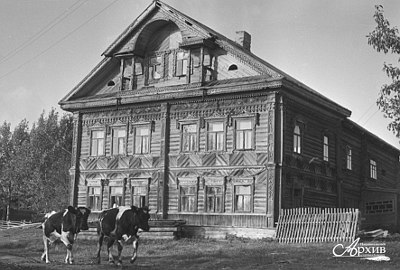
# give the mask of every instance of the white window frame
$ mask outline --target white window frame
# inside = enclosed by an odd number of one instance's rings
[[[351,170],[352,170],[352,148],[349,146],[347,146],[346,149],[346,169]]]
[[[125,126],[115,126],[117,127],[112,127],[112,137],[111,152],[113,156],[120,155],[126,155],[127,153],[127,148],[128,134],[127,127]],[[115,133],[119,131],[124,131],[125,133],[125,135],[120,137],[116,137],[115,134]],[[122,142],[123,144],[121,149],[120,143],[120,139],[122,139]],[[122,153],[120,153],[120,151],[122,148]],[[118,139],[117,140],[117,141],[114,140]]]
[[[255,129],[255,118],[253,117],[241,117],[239,118],[235,118],[234,121],[235,132],[234,135],[234,140],[235,150],[243,151],[254,150],[256,141],[255,134],[256,130]],[[238,129],[239,122],[240,122],[244,121],[249,121],[250,123],[251,128],[245,129]],[[242,136],[243,140],[240,144],[239,146],[238,144],[239,136]],[[250,146],[248,146],[248,139],[250,139]],[[249,131],[251,133],[248,135]]]
[[[206,150],[209,152],[219,152],[226,151],[226,121],[218,119],[219,120],[207,120],[206,123]],[[222,130],[220,131],[210,131],[209,129],[210,125],[214,124],[216,123],[222,123]],[[221,134],[222,136],[222,146],[220,150],[218,147],[218,139]],[[214,135],[214,144],[211,148],[210,135]]]
[[[296,123],[294,128],[293,131],[293,152],[297,154],[301,154],[302,152],[302,128],[300,124],[298,123]]]
[[[151,152],[151,148],[152,130],[152,126],[149,122],[145,124],[137,124],[133,126],[133,154],[137,155],[141,155],[150,154]],[[148,136],[138,136],[138,129],[142,129],[140,128],[147,128],[149,133]],[[136,151],[139,149],[137,143],[138,145],[138,137],[140,137],[140,151]],[[147,138],[147,144],[143,144],[143,138]],[[144,145],[146,145],[147,149],[147,151],[144,150]]]
[[[324,135],[323,138],[323,160],[326,162],[330,161],[329,160],[329,137],[326,135]]]
[[[104,129],[93,129],[91,130],[90,131],[90,156],[96,157],[97,156],[105,156],[106,144],[106,130]],[[96,132],[101,132],[103,133],[103,137],[97,137],[95,138],[93,137],[94,133],[98,133]],[[103,143],[102,147],[99,147],[99,141],[102,141]],[[94,153],[94,141],[96,145],[96,153]],[[99,150],[100,148],[102,152],[100,155]]]
[[[377,163],[374,159],[370,159],[370,167],[369,165],[370,171],[370,178],[376,180],[377,180]]]

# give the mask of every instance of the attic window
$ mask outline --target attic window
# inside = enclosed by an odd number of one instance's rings
[[[180,76],[184,76],[187,74],[188,62],[189,57],[188,59],[189,54],[185,52],[178,52],[176,56],[176,70],[175,75],[179,77]]]
[[[115,82],[111,80],[111,82],[110,80],[107,84],[107,86],[114,86],[115,84]]]
[[[228,71],[233,71],[238,69],[237,65],[233,64],[229,66]]]
[[[186,20],[185,19],[185,23],[189,25],[190,26],[192,26],[192,23]]]

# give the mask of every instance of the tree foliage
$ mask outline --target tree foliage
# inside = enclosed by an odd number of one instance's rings
[[[388,128],[395,133],[397,137],[400,137],[400,68],[391,64],[384,62],[383,70],[391,80],[391,84],[384,84],[381,88],[377,102],[378,106],[387,118],[391,119],[391,121]],[[378,52],[383,52],[385,55],[389,53],[398,56],[400,55],[400,40],[399,31],[396,26],[391,26],[388,20],[385,18],[383,6],[379,5],[375,7],[374,17],[376,24],[375,29],[367,35],[369,45]],[[400,62],[400,58],[398,58],[398,62]]]
[[[65,114],[60,117],[53,108],[47,115],[43,112],[30,130],[27,120],[21,121],[11,133],[10,123],[4,123],[0,128],[0,201],[2,206],[9,205],[13,208],[18,208],[27,209],[39,212],[45,212],[64,207],[68,204],[69,194],[69,175],[68,171],[71,164],[71,158],[73,123],[72,115]]]

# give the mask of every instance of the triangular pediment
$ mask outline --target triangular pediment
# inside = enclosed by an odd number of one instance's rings
[[[243,78],[263,78],[267,80],[279,80],[283,77],[277,69],[257,57],[240,45],[171,7],[159,1],[154,1],[144,11],[103,53],[104,58],[60,103],[63,108],[69,110],[76,110],[82,107],[95,107],[111,105],[118,102],[123,98],[130,97],[130,102],[135,102],[135,97],[157,95],[160,99],[160,94],[187,87],[196,92],[196,88],[218,81],[223,82]]]

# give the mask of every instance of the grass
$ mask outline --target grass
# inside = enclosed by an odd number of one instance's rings
[[[332,249],[336,243],[309,244],[281,244],[273,241],[261,240],[252,240],[240,238],[230,237],[226,240],[221,241],[202,239],[183,239],[171,241],[165,240],[151,240],[141,239],[139,247],[138,260],[132,265],[128,262],[132,251],[132,246],[125,246],[123,252],[123,269],[241,269],[374,269],[378,268],[385,269],[397,269],[400,264],[400,241],[391,241],[386,243],[387,256],[392,260],[388,262],[378,262],[363,260],[359,258],[333,258]],[[107,261],[106,246],[104,244],[101,252],[102,262],[100,266],[95,263],[96,241],[90,241],[79,239],[74,246],[75,266],[65,266],[63,262],[66,254],[65,247],[61,244],[53,246],[50,250],[51,265],[47,265],[39,260],[43,249],[40,229],[26,229],[22,230],[14,229],[0,232],[0,269],[109,269],[118,268],[114,266],[110,266]],[[115,247],[112,252],[116,254]]]

